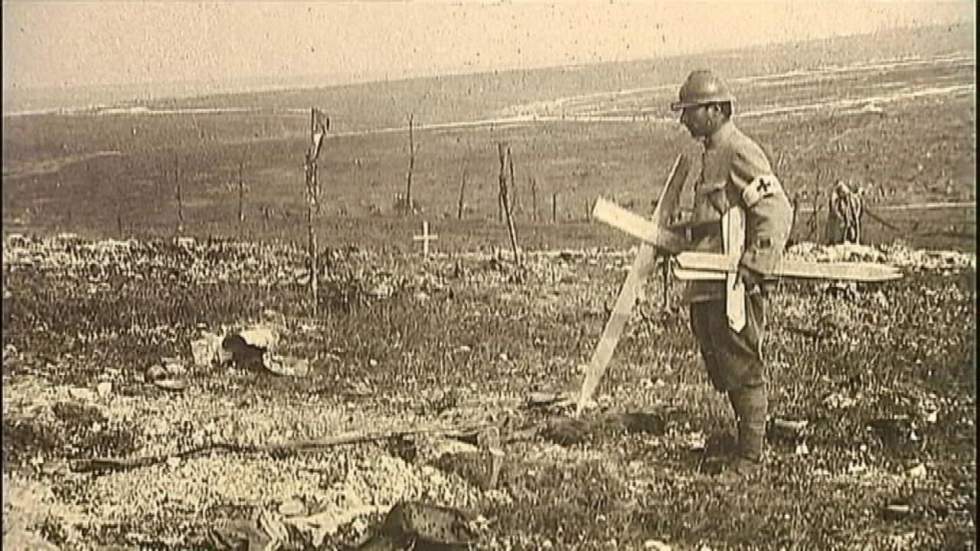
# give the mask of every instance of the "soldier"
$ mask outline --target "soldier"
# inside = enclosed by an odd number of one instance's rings
[[[785,247],[792,221],[792,207],[767,157],[759,145],[736,128],[732,120],[734,99],[725,84],[709,70],[698,70],[691,73],[680,89],[679,101],[671,104],[672,111],[681,111],[680,121],[703,146],[701,172],[696,182],[691,236],[695,250],[723,253],[720,218],[732,206],[741,206],[745,213],[745,249],[739,265],[739,275],[746,288],[746,324],[740,332],[732,331],[727,322],[724,281],[692,281],[685,290],[683,302],[689,304],[691,325],[713,387],[727,395],[734,411],[738,428],[736,454],[725,477],[737,479],[757,472],[762,464],[767,407],[766,372],[761,349],[765,330],[765,287]]]

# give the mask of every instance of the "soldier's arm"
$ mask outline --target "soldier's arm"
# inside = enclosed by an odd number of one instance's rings
[[[770,164],[761,149],[757,147],[745,148],[735,153],[733,160],[730,180],[735,188],[741,205],[746,213],[746,242],[740,265],[765,276],[774,273],[789,237],[792,221],[792,207],[780,182],[773,172]]]

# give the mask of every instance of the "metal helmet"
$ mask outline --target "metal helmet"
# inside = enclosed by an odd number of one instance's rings
[[[679,92],[679,101],[671,103],[671,110],[678,111],[688,107],[721,102],[733,102],[734,98],[726,84],[709,70],[696,70],[690,73]]]

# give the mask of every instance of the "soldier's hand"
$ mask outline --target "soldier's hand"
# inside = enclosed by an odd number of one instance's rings
[[[738,278],[743,284],[746,290],[751,290],[757,287],[762,281],[762,276],[758,273],[742,265],[738,266]]]

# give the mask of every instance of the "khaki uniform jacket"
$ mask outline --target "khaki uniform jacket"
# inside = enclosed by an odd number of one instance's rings
[[[771,275],[777,267],[789,237],[792,221],[792,207],[768,159],[760,146],[735,127],[734,123],[727,121],[706,141],[701,174],[695,184],[693,223],[703,228],[694,238],[694,249],[698,251],[723,253],[720,223],[721,215],[734,205],[742,207],[746,213],[745,248],[741,261],[742,265],[764,276]],[[706,281],[691,281],[683,296],[685,303],[724,299],[724,282]]]

